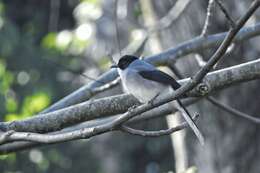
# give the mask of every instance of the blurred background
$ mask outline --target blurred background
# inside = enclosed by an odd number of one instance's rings
[[[152,55],[173,47],[200,34],[204,24],[207,9],[208,1],[170,0],[159,1],[155,0],[118,0],[118,8],[116,12],[118,16],[118,36],[120,44],[118,44],[115,23],[115,0],[109,0],[12,0],[0,0],[0,121],[9,121],[21,119],[32,116],[92,80],[82,76],[83,73],[94,79],[104,72],[108,70],[111,63],[109,56],[117,54],[126,47],[130,48],[138,47],[147,36],[147,31],[153,27],[176,5],[181,5],[177,9],[183,9],[179,16],[161,32],[151,35],[141,52],[134,52],[138,55]],[[7,173],[26,173],[41,172],[55,173],[59,172],[70,173],[86,172],[105,173],[159,173],[174,172],[176,168],[174,154],[174,137],[146,138],[127,135],[119,132],[114,132],[89,139],[37,148],[21,152],[0,156],[0,172]],[[194,111],[198,111],[202,116],[199,122],[199,126],[206,138],[207,142],[206,146],[201,147],[190,130],[186,130],[184,148],[187,157],[185,163],[187,167],[194,166],[201,172],[222,173],[242,172],[259,173],[260,169],[259,161],[260,151],[259,127],[240,118],[235,117],[218,109],[206,101],[201,101],[189,108]],[[259,114],[259,102],[260,98],[259,89],[259,80],[235,86],[214,94],[218,99],[239,109],[253,115]],[[218,64],[218,68],[222,68],[251,60],[256,59],[260,49],[259,39],[255,38],[244,43],[239,44]],[[177,62],[176,66],[185,78],[191,75],[199,69],[194,57],[199,56],[206,61],[216,48],[209,50],[201,50],[199,55],[190,55]],[[224,15],[215,4],[213,11],[213,16],[209,28],[209,34],[227,31],[229,27]],[[224,3],[232,16],[236,19],[243,14],[252,1],[233,0]],[[167,121],[162,118],[155,121],[151,120],[137,124],[136,127],[144,129],[158,129],[167,128]],[[259,16],[259,11],[250,20],[247,25],[255,25]],[[122,93],[121,87],[117,87],[108,93],[104,93],[98,97],[113,93]]]

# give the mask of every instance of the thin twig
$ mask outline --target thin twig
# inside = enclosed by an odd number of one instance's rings
[[[227,19],[230,26],[233,27],[235,26],[235,23],[231,16],[230,14],[229,16],[229,14],[221,0],[216,0],[216,2],[220,8],[221,10],[224,14]]]
[[[185,10],[189,4],[190,4],[191,0],[178,0],[173,7],[169,10],[167,14],[163,17],[153,26],[150,26],[146,29],[150,32],[148,33],[160,32],[170,27],[179,17]]]
[[[116,34],[116,38],[118,49],[119,54],[121,57],[121,47],[119,35],[118,19],[117,15],[118,7],[118,0],[114,0],[114,18],[115,28]]]
[[[206,63],[206,61],[204,61],[203,57],[199,54],[195,54],[194,57],[195,55],[195,59],[199,67],[203,67]]]
[[[257,124],[260,124],[260,118],[254,117],[245,113],[242,112],[227,105],[222,103],[214,98],[215,97],[207,97],[206,99],[212,103],[214,105],[229,113],[233,114],[233,115],[241,117],[246,119]]]
[[[120,54],[126,54],[141,55],[141,52],[146,44],[148,40],[149,36],[151,36],[151,34],[156,32],[160,32],[170,27],[176,20],[184,11],[188,5],[191,1],[192,0],[178,0],[173,7],[169,10],[167,14],[158,21],[154,26],[150,26],[147,28],[148,32],[147,34],[146,32],[145,38],[144,38],[136,49],[135,51],[131,51],[129,54],[129,50],[128,47],[131,47],[131,43],[124,49],[122,50]],[[112,57],[117,57],[116,55]]]
[[[213,11],[212,13],[214,6],[214,1],[216,0],[209,0],[207,9],[207,13],[205,21],[201,34],[202,37],[204,37],[208,34],[208,30],[210,25],[210,21],[213,15]]]
[[[170,128],[165,130],[149,131],[141,130],[134,129],[126,125],[122,125],[120,129],[122,131],[130,134],[135,135],[146,137],[158,137],[166,135],[169,135],[175,132],[183,129],[188,127],[190,126],[186,123],[188,122],[185,122],[175,127]],[[199,114],[195,114],[195,115],[193,118],[195,122],[199,116]]]
[[[200,82],[203,78],[211,69],[221,58],[225,53],[231,43],[232,43],[233,39],[246,22],[257,9],[259,7],[260,3],[258,0],[254,0],[245,14],[238,20],[236,25],[232,28],[229,31],[226,37],[220,46],[214,54],[209,60],[205,66],[197,73],[196,74],[193,80],[194,83],[196,84]],[[195,84],[190,84],[191,86]]]

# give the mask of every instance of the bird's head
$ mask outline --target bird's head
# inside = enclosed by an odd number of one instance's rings
[[[138,59],[136,56],[130,55],[124,55],[124,56],[120,58],[117,65],[110,66],[113,68],[120,68],[122,70],[126,69],[132,62]]]

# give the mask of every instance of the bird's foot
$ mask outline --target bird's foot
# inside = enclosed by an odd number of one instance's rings
[[[156,94],[149,102],[148,100],[148,104],[152,105],[153,106],[154,106],[154,102],[156,99],[160,94],[159,92],[158,94]]]
[[[134,109],[138,107],[137,103],[136,105],[134,105],[128,108],[128,112],[132,112]]]

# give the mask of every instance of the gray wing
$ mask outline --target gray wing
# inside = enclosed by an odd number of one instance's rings
[[[157,70],[154,70],[150,71],[140,71],[138,72],[143,78],[154,81],[168,85],[172,86],[173,89],[176,90],[181,86],[176,80],[167,74],[161,71]]]

